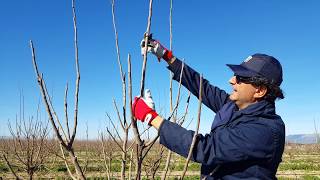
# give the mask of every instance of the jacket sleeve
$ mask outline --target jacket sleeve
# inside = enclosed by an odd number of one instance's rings
[[[260,160],[270,159],[272,157],[273,147],[273,137],[268,128],[262,125],[253,123],[244,123],[232,128],[230,127],[225,127],[212,132],[204,136],[199,133],[192,156],[193,161],[209,166],[252,159],[255,160],[259,159]],[[167,147],[169,149],[187,158],[194,133],[194,131],[188,130],[176,124],[169,121],[164,121],[159,129],[160,139],[160,143]]]
[[[229,95],[224,91],[215,86],[211,85],[209,81],[205,79],[203,79],[203,85],[202,102],[209,108],[215,112],[219,111],[219,110],[229,99]],[[199,73],[194,70],[188,66],[189,65],[184,64],[183,72],[181,82],[183,86],[187,88],[190,92],[198,98],[199,97],[200,81],[200,77]],[[179,82],[182,66],[182,62],[178,59],[176,59],[173,64],[172,64],[167,68],[174,73],[173,79]]]

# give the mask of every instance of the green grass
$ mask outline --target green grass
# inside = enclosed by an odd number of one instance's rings
[[[1,163],[0,164],[0,172],[8,172],[9,170],[7,166]]]
[[[288,172],[293,174],[298,171],[300,175],[295,178],[287,178],[290,177],[296,177],[292,176],[281,175],[284,177],[277,177],[281,180],[305,179],[308,180],[320,180],[320,176],[313,176],[320,171],[320,152],[309,148],[309,146],[297,146],[290,147],[289,151],[285,151],[283,158],[283,162],[279,166],[278,170],[283,172],[278,174],[285,174]],[[53,174],[54,179],[72,179],[68,177],[67,170],[64,163],[61,159],[50,156],[46,161],[44,167],[40,167],[40,173],[45,174]],[[102,155],[97,152],[93,151],[88,153],[89,163],[86,171],[89,176],[87,179],[95,180],[106,179],[106,177],[99,177],[98,173],[99,174],[106,171],[104,164]],[[175,154],[172,157],[173,162],[170,165],[170,171],[182,171],[184,167],[185,162],[185,158]],[[121,170],[121,151],[113,153],[117,157],[113,157],[111,171],[119,173]],[[5,175],[10,174],[10,172],[6,165],[4,161],[0,157],[0,175]],[[190,162],[188,167],[188,171],[199,172],[201,164]],[[152,158],[159,155],[159,153],[156,148],[151,150],[146,158],[152,164]],[[82,168],[84,166],[86,158],[86,154],[82,152],[80,153],[76,152],[79,161]],[[12,162],[14,170],[22,173],[24,171],[15,164],[18,164],[14,161]],[[160,166],[159,171],[162,171],[164,168],[166,156],[164,156]],[[199,179],[199,176],[191,176],[184,178],[190,180],[195,179]],[[71,162],[69,164],[72,172],[74,172],[74,168]],[[126,172],[129,168],[129,160],[128,158],[127,163]],[[133,170],[131,171],[134,172],[135,166],[135,162],[132,165]],[[169,180],[173,180],[176,178],[170,177]],[[60,174],[56,176],[55,174]]]
[[[279,166],[279,170],[285,171],[286,170],[297,170],[314,171],[318,171],[320,170],[320,166],[319,164],[307,163],[284,163]]]
[[[320,178],[317,176],[305,175],[301,177],[305,180],[320,180]]]
[[[67,172],[67,170],[66,166],[62,165],[58,165],[60,166],[56,166],[54,169],[54,171],[59,172]]]

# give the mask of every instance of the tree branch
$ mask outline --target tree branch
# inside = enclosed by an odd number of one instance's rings
[[[113,140],[119,147],[122,152],[126,152],[122,149],[122,146],[117,142],[115,138],[109,130],[107,127],[107,131],[110,136]]]
[[[66,85],[65,94],[64,103],[65,119],[66,124],[68,141],[70,141],[70,130],[69,126],[68,111],[67,97],[68,95],[68,82]]]
[[[10,163],[7,158],[4,154],[2,154],[3,158],[5,161],[9,169],[14,176],[15,176],[16,180],[22,180],[14,171]]]
[[[116,111],[117,113],[118,118],[121,126],[123,130],[125,130],[124,123],[123,123],[121,118],[120,115],[117,105],[115,99],[113,99],[113,103]]]
[[[183,173],[182,171],[181,179],[183,179],[187,170],[189,161],[190,161],[195,145],[199,129],[200,123],[201,112],[202,98],[202,82],[203,78],[201,74],[200,80],[199,97],[199,101],[198,114],[196,130],[193,137],[192,141],[187,158],[184,168]]]
[[[131,68],[131,58],[129,53],[128,55],[128,75],[129,81],[128,79],[129,88],[128,86],[129,91],[129,95],[130,111],[131,122],[133,130],[137,144],[140,146],[143,144],[141,138],[139,134],[139,131],[137,126],[137,122],[134,117],[133,115],[132,106],[132,82],[131,73],[132,75]]]
[[[115,130],[118,137],[120,141],[122,141],[121,136],[120,137],[119,133],[112,120],[108,113],[107,114],[107,115],[109,119],[109,120],[111,123],[114,129]]]
[[[35,49],[34,48],[32,40],[30,40],[30,45],[32,56],[32,60],[36,76],[37,76],[37,80],[38,84],[39,85],[43,100],[44,101],[47,113],[48,113],[49,119],[52,125],[56,135],[62,145],[66,147],[67,146],[63,139],[62,138],[59,132],[58,128],[55,123],[52,113],[49,103],[49,102],[43,78],[42,79],[42,75],[40,75],[36,61]]]
[[[72,135],[69,143],[67,144],[72,146],[72,145],[76,135],[78,120],[78,99],[79,93],[80,75],[79,62],[78,55],[78,51],[77,26],[76,19],[75,4],[74,0],[72,0],[72,6],[73,18],[74,36],[74,40],[75,56],[76,72],[77,76],[76,81],[75,100],[74,119],[74,126]]]
[[[149,48],[145,48],[145,50],[143,58],[142,75],[141,81],[140,96],[143,96],[145,80],[146,69],[147,59],[147,49]],[[149,7],[149,12],[147,28],[144,39],[147,45],[149,39],[151,23],[152,11],[152,4],[153,0],[150,0]]]

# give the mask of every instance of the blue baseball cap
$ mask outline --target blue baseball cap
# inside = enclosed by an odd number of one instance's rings
[[[271,56],[264,54],[255,54],[250,56],[239,65],[226,64],[233,71],[235,75],[237,75],[245,77],[263,77],[269,80],[270,82],[280,86],[282,82],[282,67],[279,61],[275,58]]]

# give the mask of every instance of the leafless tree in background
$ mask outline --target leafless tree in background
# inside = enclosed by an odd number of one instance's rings
[[[11,139],[6,138],[2,137],[1,136],[0,143],[0,149],[1,157],[14,177],[18,180],[23,179],[19,177],[16,172],[13,168],[14,168],[12,164],[10,163],[8,159],[10,150],[9,146],[10,147],[11,147],[13,143],[13,140]],[[1,177],[0,179],[2,179]]]
[[[110,136],[108,135],[106,135],[102,132],[100,132],[99,135],[99,137],[101,145],[101,152],[103,157],[104,167],[106,168],[106,172],[108,180],[110,180],[113,175],[112,172],[112,161],[115,155],[116,150],[113,142]]]
[[[36,118],[31,117],[26,120],[24,113],[24,98],[22,94],[20,94],[20,111],[18,116],[17,114],[14,128],[9,121],[8,126],[11,136],[9,139],[5,139],[2,143],[2,156],[8,167],[16,179],[21,179],[14,170],[13,166],[14,167],[27,173],[30,180],[32,180],[35,173],[40,170],[41,166],[43,166],[46,159],[49,155],[47,148],[51,148],[49,146],[50,142],[47,140],[49,132],[48,127],[48,123],[44,123],[38,118],[39,108],[38,109]]]
[[[151,179],[154,180],[156,176],[156,174],[160,167],[161,162],[162,162],[164,150],[165,150],[164,146],[163,146],[159,144],[159,145],[153,147],[153,149],[158,149],[151,152],[156,153],[154,154],[149,153],[148,155],[143,162],[144,168],[145,173],[147,177],[147,179]]]
[[[75,103],[74,112],[74,126],[72,132],[70,132],[68,115],[68,105],[67,101],[68,87],[68,83],[65,91],[65,116],[65,128],[67,132],[64,129],[53,106],[52,101],[47,91],[46,83],[43,78],[43,74],[39,72],[38,67],[36,61],[35,49],[34,48],[33,43],[30,39],[30,46],[32,54],[32,60],[37,79],[39,86],[50,122],[51,122],[53,129],[60,144],[62,155],[68,170],[69,170],[68,161],[65,157],[64,150],[68,153],[70,159],[75,168],[76,173],[75,175],[70,171],[68,171],[70,176],[74,179],[80,179],[84,180],[85,176],[73,148],[73,144],[75,139],[77,129],[78,121],[78,101],[80,78],[80,73],[78,55],[78,51],[77,28],[76,19],[75,4],[75,0],[72,0],[73,23],[74,29],[74,36],[75,58],[76,71],[75,90],[75,100],[74,105]]]

